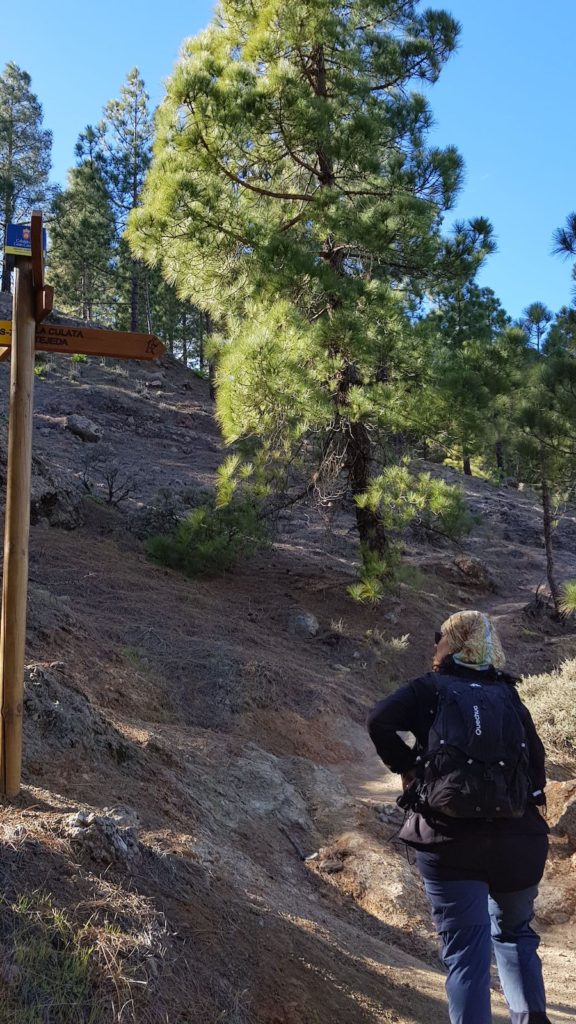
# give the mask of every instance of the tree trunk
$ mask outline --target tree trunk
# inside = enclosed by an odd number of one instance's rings
[[[365,492],[370,481],[371,443],[365,424],[361,423],[352,423],[349,428],[348,453],[347,465],[352,494],[355,497]],[[385,529],[379,514],[371,509],[356,507],[356,521],[361,544],[365,545],[371,551],[384,558],[388,553],[389,545]]]
[[[495,453],[497,469],[503,474],[505,470],[504,449],[504,444],[502,440],[498,440],[495,445]]]
[[[2,271],[2,283],[1,290],[4,292],[10,292],[11,286],[11,271],[9,267],[9,260],[8,256],[4,255]]]
[[[148,333],[152,334],[153,332],[152,313],[150,300],[150,296],[149,277],[146,273],[145,282],[145,293],[146,309],[147,329]]]
[[[216,370],[214,362],[211,359],[208,363],[209,387],[209,394],[210,398],[215,402],[217,394],[216,375],[215,377]]]
[[[14,145],[13,139],[14,129],[14,122],[9,120],[7,128],[7,146],[4,167],[5,180],[4,187],[4,203],[2,212],[4,229],[13,221],[14,213],[13,182],[12,184]],[[10,292],[11,288],[11,271],[10,267],[15,258],[4,253],[3,258],[1,291]]]
[[[204,354],[204,314],[200,312],[198,317],[199,329],[199,348],[198,350],[199,364],[200,372],[204,370],[205,361]]]
[[[463,470],[464,474],[468,476],[472,476],[472,472],[471,468],[470,457],[467,453],[463,453]]]
[[[550,499],[550,493],[547,480],[543,477],[541,482],[542,498],[544,542],[545,546],[547,579],[554,608],[556,615],[560,615],[560,594],[558,585],[555,576],[555,571],[552,538],[552,515]]]
[[[130,313],[131,331],[138,331],[139,321],[139,276],[136,261],[132,261],[130,297]]]
[[[187,315],[184,311],[182,319],[182,361],[187,368],[188,360],[188,345],[187,332],[188,328],[187,321]]]
[[[217,396],[216,373],[216,366],[214,360],[210,359],[208,363],[209,391],[210,398],[215,401]],[[212,319],[210,313],[205,313],[205,323],[206,333],[210,334],[213,329]]]

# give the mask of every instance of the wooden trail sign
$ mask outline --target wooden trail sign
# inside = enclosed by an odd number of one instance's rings
[[[64,324],[40,323],[36,325],[35,345],[36,351],[55,352],[62,354],[79,354],[143,360],[155,360],[166,350],[158,338],[150,334],[97,329]],[[7,347],[12,345],[12,321],[0,321],[0,345]]]
[[[34,368],[35,352],[39,350],[68,354],[80,354],[151,360],[158,358],[165,351],[162,343],[153,335],[109,331],[42,322],[52,310],[53,289],[44,283],[43,238],[42,216],[35,212],[26,239],[30,238],[30,252],[25,249],[15,254],[15,280],[13,321],[0,321],[0,361],[11,355],[10,410],[8,445],[4,561],[0,631],[0,793],[14,798],[20,791],[22,751],[22,729],[29,542]]]

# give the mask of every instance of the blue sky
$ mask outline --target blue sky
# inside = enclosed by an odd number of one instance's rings
[[[576,22],[576,0],[555,0],[543,7],[541,0],[460,0],[442,3],[429,0],[430,6],[445,6],[463,25],[460,48],[429,95],[436,119],[435,142],[456,144],[466,160],[466,182],[453,217],[488,216],[494,226],[500,249],[482,271],[480,282],[491,286],[514,317],[531,301],[542,300],[555,310],[571,299],[570,266],[550,254],[552,233],[576,206],[576,147],[573,110],[576,93],[576,63],[573,57]],[[138,65],[154,104],[162,98],[164,82],[176,61],[182,40],[207,24],[212,8],[211,0],[164,0],[156,7],[139,7],[125,0],[99,0],[90,14],[75,0],[56,0],[50,5],[33,0],[25,4],[5,1],[0,39],[0,66],[11,58],[31,74],[34,89],[44,105],[45,123],[54,133],[53,177],[64,184],[77,136],[87,123],[98,121],[105,101],[116,96],[129,69]]]

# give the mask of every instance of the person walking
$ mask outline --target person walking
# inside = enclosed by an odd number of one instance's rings
[[[431,672],[418,677],[377,704],[368,715],[368,731],[381,759],[390,770],[401,775],[403,791],[397,802],[407,813],[398,837],[413,849],[442,945],[442,958],[448,973],[446,984],[451,1024],[491,1024],[490,967],[492,948],[512,1024],[549,1024],[537,935],[531,926],[534,903],[548,853],[548,827],[538,807],[545,804],[545,754],[531,717],[516,690],[517,679],[504,672],[505,657],[494,623],[486,613],[465,610],[448,617],[437,634]],[[413,733],[417,743],[411,748],[398,733]]]

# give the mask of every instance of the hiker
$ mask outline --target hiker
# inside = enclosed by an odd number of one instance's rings
[[[437,634],[431,672],[416,678],[376,705],[369,714],[368,729],[379,756],[391,771],[402,775],[403,794],[397,800],[407,813],[398,837],[413,848],[442,944],[442,958],[448,972],[446,984],[451,1024],[491,1024],[490,993],[490,964],[492,947],[512,1024],[548,1024],[538,936],[531,927],[534,902],[548,852],[548,827],[537,806],[545,805],[544,750],[529,713],[515,690],[517,679],[504,672],[505,656],[491,617],[479,611],[462,611],[448,617]],[[398,734],[409,732],[417,739],[414,749]]]

